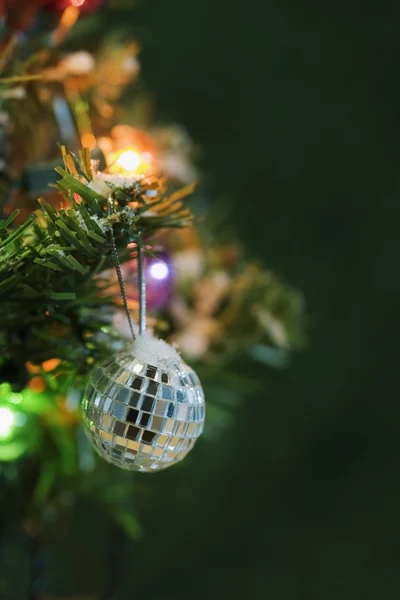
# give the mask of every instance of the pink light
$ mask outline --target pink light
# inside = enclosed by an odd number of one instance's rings
[[[85,2],[85,0],[71,0],[71,5],[75,7],[81,7]]]

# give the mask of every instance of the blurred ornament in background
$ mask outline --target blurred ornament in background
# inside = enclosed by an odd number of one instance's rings
[[[223,332],[221,326],[217,320],[211,318],[199,316],[191,312],[185,325],[180,332],[172,336],[172,340],[178,345],[185,357],[191,360],[199,360],[205,356],[214,342],[220,338]],[[177,307],[175,304],[171,312],[175,318],[177,315]]]
[[[71,53],[67,55],[61,60],[60,65],[61,69],[63,69],[67,75],[79,76],[83,76],[88,75],[94,70],[95,66],[95,61],[93,56],[89,52],[85,51],[76,51],[78,52]]]
[[[144,277],[146,282],[147,304],[148,309],[154,311],[162,310],[166,306],[170,299],[174,288],[174,270],[169,253],[165,250],[159,251],[155,248],[154,253],[158,256],[144,256]],[[132,300],[138,301],[138,277],[137,260],[134,259],[120,266],[123,275],[127,297]]]
[[[92,79],[93,92],[91,98],[91,116],[95,133],[97,137],[108,135],[112,124],[116,122],[116,104],[128,84],[134,82],[140,72],[140,64],[138,60],[139,46],[135,41],[127,44],[116,46],[114,39],[111,43],[106,41],[96,56],[96,67]]]
[[[147,334],[140,334],[135,340],[131,351],[118,354],[102,366],[95,369],[85,393],[82,405],[83,409],[85,430],[99,455],[109,462],[124,469],[145,472],[153,472],[172,466],[184,458],[192,448],[203,430],[205,415],[204,394],[198,378],[192,369],[184,363],[174,348],[165,342]]]
[[[228,274],[223,271],[217,271],[198,280],[194,286],[190,305],[177,298],[173,299],[168,308],[174,323],[175,331],[170,339],[177,344],[187,359],[198,360],[202,358],[209,352],[210,348],[224,336],[224,328],[217,315],[220,308],[226,298],[230,294],[231,286],[231,279]]]
[[[204,251],[198,247],[189,248],[179,251],[173,254],[173,265],[176,276],[177,282],[184,284],[196,281],[203,275],[206,261]]]
[[[51,65],[42,70],[41,75],[42,81],[63,81],[65,85],[68,94],[81,90],[86,91],[91,82],[90,78],[95,68],[95,61],[93,57],[89,52],[82,51],[66,54],[56,65]]]
[[[218,312],[219,308],[224,299],[230,292],[232,281],[231,277],[224,270],[220,270],[214,272],[207,277],[198,282],[195,287],[195,296],[194,307],[197,313],[203,316],[210,316]]]
[[[167,176],[170,180],[185,184],[198,180],[198,172],[192,163],[194,151],[194,145],[187,131],[180,125],[174,124],[167,126],[161,126],[157,127],[152,130],[152,135],[157,145],[159,154],[160,168],[161,172]]]

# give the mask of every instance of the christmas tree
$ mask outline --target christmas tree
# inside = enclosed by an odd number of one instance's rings
[[[5,541],[9,531],[18,531],[36,547],[42,547],[49,531],[67,522],[76,498],[92,497],[133,539],[142,533],[141,519],[134,505],[144,483],[130,471],[158,470],[179,462],[188,454],[203,429],[203,391],[208,406],[204,438],[214,453],[217,433],[231,422],[249,390],[259,389],[253,369],[285,366],[290,350],[302,343],[302,297],[257,261],[248,260],[236,234],[231,231],[226,204],[210,199],[195,165],[196,146],[182,127],[154,121],[153,104],[140,75],[139,42],[107,26],[105,36],[96,36],[102,2],[94,0],[62,0],[56,2],[14,3],[3,6],[0,95],[1,120],[0,325],[0,464],[2,510]],[[5,597],[13,598],[9,574],[5,569],[1,581]],[[196,468],[193,452],[177,470]]]

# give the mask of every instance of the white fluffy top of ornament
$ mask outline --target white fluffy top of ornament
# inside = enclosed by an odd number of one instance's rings
[[[133,356],[141,362],[153,365],[157,367],[164,367],[172,360],[181,362],[181,357],[175,348],[163,340],[155,337],[149,333],[147,332],[137,335],[133,344]]]

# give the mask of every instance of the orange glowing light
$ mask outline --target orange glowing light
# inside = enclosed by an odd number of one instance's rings
[[[82,135],[81,140],[82,146],[85,148],[93,149],[96,145],[96,140],[95,136],[91,133],[87,132]]]
[[[65,9],[61,16],[60,21],[60,27],[67,30],[71,28],[75,23],[79,17],[80,12],[76,5],[72,5]]]
[[[40,373],[40,366],[39,366],[29,361],[25,363],[28,371],[29,372],[33,374]]]
[[[44,379],[38,376],[31,379],[28,385],[29,389],[30,389],[36,392],[42,392],[46,389],[46,385]]]
[[[60,363],[61,362],[60,359],[53,358],[55,359],[47,359],[49,360],[43,362],[42,365],[43,370],[46,372],[50,372],[54,370]]]
[[[140,152],[136,147],[130,147],[118,152],[110,153],[109,158],[111,165],[109,169],[111,173],[126,175],[135,175],[148,173],[154,170],[154,161],[152,155],[147,152]]]

